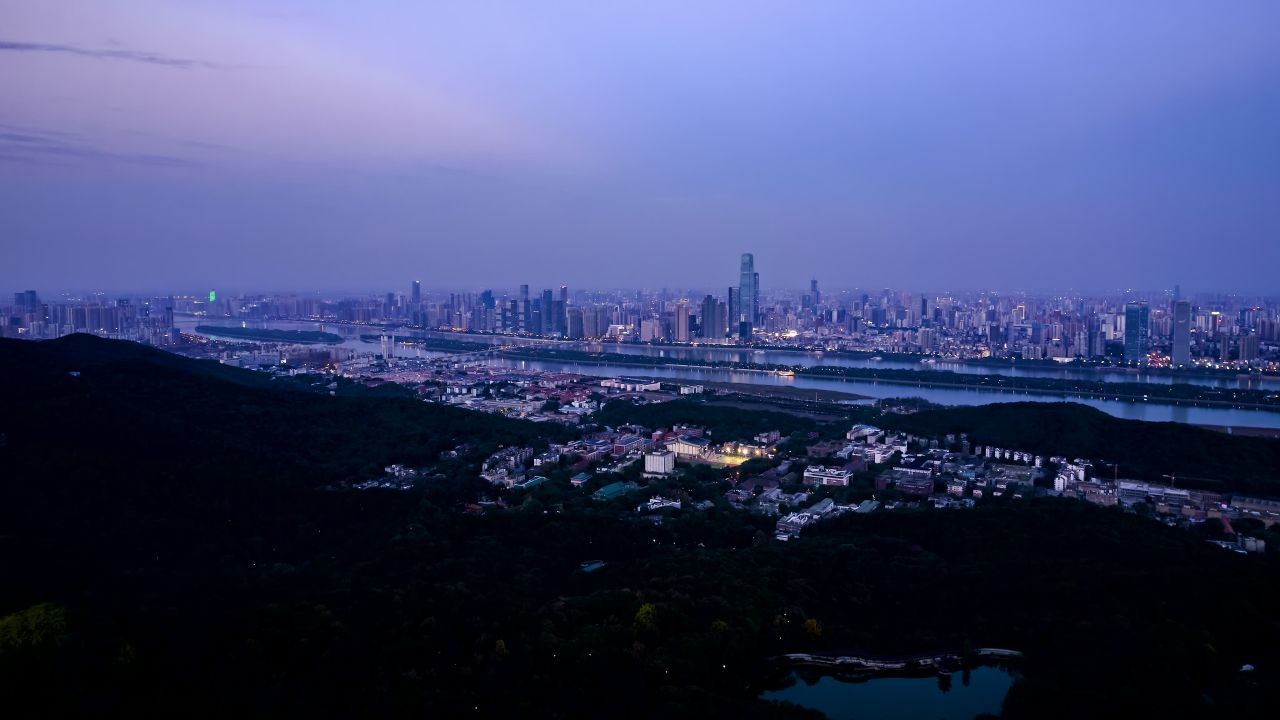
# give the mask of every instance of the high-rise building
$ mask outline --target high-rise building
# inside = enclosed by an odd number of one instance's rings
[[[1256,361],[1259,357],[1260,344],[1258,334],[1254,333],[1250,333],[1240,336],[1238,343],[1239,351],[1239,360],[1243,362]]]
[[[554,313],[554,304],[553,291],[550,289],[545,289],[542,293],[540,307],[541,321],[539,334],[546,335],[550,335],[555,332]]]
[[[411,295],[411,302],[415,307],[421,303],[421,285],[420,281],[416,280],[412,282]]]
[[[1178,300],[1173,303],[1172,314],[1171,343],[1171,361],[1174,366],[1186,366],[1190,364],[1190,333],[1191,311],[1189,302]]]
[[[712,295],[706,295],[701,306],[699,337],[706,339],[717,339],[724,336],[724,321],[719,317],[720,305],[719,301]]]
[[[727,325],[729,335],[737,335],[738,327],[740,312],[740,301],[738,288],[731,286],[728,290],[728,312],[726,325]]]
[[[744,340],[749,340],[757,320],[758,304],[758,276],[754,270],[754,258],[752,253],[745,253],[741,255],[739,288],[738,295],[738,313],[734,320],[737,325],[739,337]]]
[[[674,338],[676,342],[686,343],[690,341],[689,323],[690,309],[687,300],[682,300],[677,303],[675,310],[675,325]]]
[[[1149,308],[1146,302],[1131,302],[1125,305],[1124,356],[1125,362],[1145,362],[1149,347]]]
[[[566,336],[570,339],[582,339],[585,335],[584,314],[582,309],[575,307],[567,310],[567,332]]]
[[[753,326],[762,324],[762,317],[760,311],[760,278],[758,272],[753,272],[753,295],[751,307]]]

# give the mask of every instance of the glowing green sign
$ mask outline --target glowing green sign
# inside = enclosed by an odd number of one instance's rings
[[[212,302],[216,301],[216,291],[210,290],[208,298],[210,302]]]

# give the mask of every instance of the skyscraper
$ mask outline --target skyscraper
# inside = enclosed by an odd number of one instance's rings
[[[738,288],[731,286],[728,290],[727,326],[729,335],[736,335],[738,330],[739,317],[740,313],[740,301]]]
[[[1185,366],[1190,364],[1190,327],[1191,315],[1189,302],[1179,300],[1173,303],[1171,339],[1172,343],[1171,352],[1171,361],[1174,366]]]
[[[412,282],[411,297],[411,302],[415,307],[421,303],[421,285],[420,281],[416,280]]]
[[[1131,302],[1125,305],[1124,356],[1125,362],[1145,362],[1149,346],[1149,308],[1146,302]]]
[[[541,303],[539,308],[541,315],[541,321],[539,334],[546,335],[550,335],[555,332],[554,313],[554,304],[553,291],[550,289],[544,289],[541,299]]]
[[[753,327],[762,323],[762,318],[759,305],[759,299],[760,278],[758,272],[753,272],[753,295],[751,308],[752,316],[752,321]]]
[[[534,333],[540,332],[540,328],[533,326],[532,309],[530,301],[529,288],[528,284],[521,284],[519,290],[519,295],[517,309],[517,317],[520,331]]]
[[[750,340],[754,326],[757,321],[758,303],[758,276],[754,270],[754,258],[752,253],[745,253],[741,255],[739,288],[738,297],[738,316],[733,320],[737,323],[739,336],[742,340]]]
[[[690,341],[689,322],[690,309],[687,300],[682,300],[677,303],[675,310],[675,341],[683,343]]]
[[[701,306],[699,337],[706,339],[711,339],[723,337],[724,323],[719,317],[719,303],[713,295],[706,295]]]

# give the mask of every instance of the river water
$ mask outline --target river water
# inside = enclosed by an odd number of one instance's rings
[[[257,329],[322,331],[340,336],[342,340],[338,343],[321,345],[325,347],[342,347],[358,352],[382,354],[380,342],[363,342],[361,335],[381,335],[381,328],[369,326],[300,321],[266,321],[247,319],[177,317],[174,324],[183,332],[194,333],[197,326],[242,327]],[[397,341],[392,350],[393,357],[414,358],[425,358],[442,356],[450,353],[422,350],[412,346],[401,345],[397,342],[410,336],[407,330],[399,334],[391,333]],[[242,338],[218,335],[214,333],[204,333],[209,336],[242,342],[255,342]]]
[[[751,350],[734,347],[700,346],[695,347],[605,343],[557,343],[586,351],[636,356],[689,359],[707,362],[725,362],[864,368],[950,371],[965,374],[1117,382],[1166,384],[1181,383],[1223,388],[1270,387],[1280,389],[1280,378],[1242,380],[1235,377],[1221,377],[1186,375],[1172,375],[1114,368],[1086,368],[1020,364],[1016,361],[998,364],[980,364],[941,360],[926,364],[916,361],[893,359],[874,360],[870,357],[850,356],[828,353],[784,350]],[[456,339],[462,337],[470,341],[503,344],[512,343],[512,338],[505,336],[461,335],[454,333],[427,331],[427,336]],[[525,344],[531,341],[522,338],[518,342]]]
[[[977,405],[1002,402],[1030,401],[1041,402],[1074,402],[1084,404],[1125,419],[1246,427],[1280,428],[1280,413],[1268,411],[1184,406],[1031,393],[977,389],[924,387],[866,380],[837,380],[807,377],[782,377],[770,373],[694,367],[646,367],[524,360],[499,357],[485,360],[490,365],[612,377],[631,376],[666,378],[691,382],[708,381],[781,386],[852,393],[874,398],[917,397],[942,405]]]
[[[1120,418],[1240,427],[1280,428],[1280,413],[1258,410],[1198,407],[1045,394],[962,388],[923,387],[866,380],[839,380],[805,377],[782,377],[766,373],[694,367],[644,367],[511,359],[498,357],[484,361],[492,365],[604,376],[636,375],[694,382],[709,381],[781,386],[852,393],[873,398],[916,396],[940,405],[970,405],[1022,401],[1082,403]],[[763,363],[945,370],[1006,375],[1020,373],[1034,377],[1104,379],[1150,382],[1170,382],[1170,377],[1115,371],[1086,371],[1051,368],[986,367],[958,363],[923,365],[912,362],[843,357],[786,351],[753,352],[736,348],[695,347],[691,348],[617,344],[574,343],[572,348],[637,356],[664,356],[708,360],[733,360]],[[274,329],[322,330],[342,336],[341,346],[364,352],[381,352],[378,343],[361,342],[359,335],[381,333],[377,327],[301,321],[249,321],[243,321],[246,327]],[[513,338],[502,336],[465,335],[443,332],[416,333],[421,336],[499,344],[511,343]],[[242,320],[230,318],[178,318],[177,327],[192,333],[196,325],[241,326]],[[431,357],[445,354],[397,346],[394,352],[399,357]],[[1234,384],[1234,380],[1207,378],[1191,379]],[[519,340],[523,344],[538,341]]]

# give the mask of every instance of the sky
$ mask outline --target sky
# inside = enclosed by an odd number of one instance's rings
[[[405,289],[413,278],[430,288],[589,287],[716,287],[736,284],[739,254],[753,251],[763,288],[802,287],[814,276],[827,288],[1084,290],[1163,289],[1280,292],[1280,2],[1159,0],[803,2],[436,2],[289,0],[0,0],[0,289],[226,290]]]

